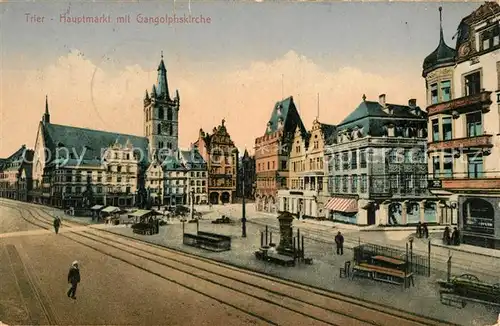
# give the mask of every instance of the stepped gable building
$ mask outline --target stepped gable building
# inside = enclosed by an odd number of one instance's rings
[[[428,138],[428,168],[430,180],[429,187],[441,200],[439,207],[444,224],[458,224],[464,243],[492,248],[500,248],[500,113],[499,109],[500,97],[500,5],[495,2],[485,2],[476,10],[462,19],[458,26],[458,33],[455,49],[451,48],[445,44],[442,26],[440,30],[440,41],[437,49],[423,61],[423,76],[426,81],[428,124],[429,133]],[[443,11],[440,7],[440,20]]]
[[[212,134],[206,133],[201,128],[198,139],[193,145],[198,151],[206,163],[208,172],[208,197],[209,203],[213,204],[232,203],[236,196],[238,169],[238,151],[227,130],[225,124],[224,118],[218,127],[213,128]]]
[[[386,94],[381,94],[378,101],[367,101],[365,95],[360,105],[337,126],[337,140],[332,144],[325,147],[329,173],[328,188],[331,196],[324,208],[329,211],[329,217],[334,220],[357,225],[406,225],[421,222],[435,223],[439,221],[437,213],[435,197],[427,191],[427,166],[425,160],[427,116],[417,105],[414,99],[409,100],[408,105],[395,105],[386,102]]]
[[[3,159],[0,159],[0,197],[23,201],[29,201],[28,193],[31,189],[32,185],[32,168],[33,150],[27,149],[24,144],[21,148],[7,158]]]
[[[175,98],[171,99],[167,77],[167,71],[164,62],[162,53],[160,63],[157,69],[158,73],[157,79],[157,83],[153,85],[150,95],[146,89],[144,100],[144,134],[147,138],[149,142],[149,150],[153,156],[158,156],[160,161],[164,160],[166,156],[178,150],[178,135],[179,131],[178,120],[178,114],[180,107],[180,98],[178,90],[176,90]]]
[[[306,131],[292,97],[291,96],[275,104],[263,136],[256,138],[255,143],[256,187],[256,209],[259,211],[274,212],[278,212],[278,190],[288,188],[288,176],[289,172],[288,163],[290,151],[295,132],[297,125],[304,134]]]
[[[293,141],[291,147],[288,167],[289,173],[288,189],[283,189],[278,191],[279,203],[279,211],[289,211],[297,217],[308,218],[319,218],[327,217],[327,212],[324,208],[325,203],[330,197],[328,192],[327,183],[327,166],[324,155],[325,151],[325,144],[330,144],[335,141],[336,126],[322,123],[315,119],[310,132],[304,132],[298,125],[296,128]]]

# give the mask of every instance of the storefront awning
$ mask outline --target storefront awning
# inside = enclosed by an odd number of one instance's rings
[[[99,205],[93,205],[95,206],[91,207],[91,210],[99,210],[103,208],[105,206]]]
[[[143,217],[147,215],[152,213],[152,211],[150,210],[138,210],[128,215],[130,217]]]
[[[332,211],[335,211],[347,213],[356,213],[358,210],[357,200],[352,198],[333,197],[326,203],[325,208]]]
[[[113,213],[118,212],[121,210],[118,207],[110,206],[107,207],[102,210],[102,212],[109,213]]]

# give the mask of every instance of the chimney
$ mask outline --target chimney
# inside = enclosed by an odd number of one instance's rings
[[[416,99],[409,99],[408,104],[409,107],[413,109],[417,106],[416,101]]]
[[[382,94],[380,95],[379,96],[379,103],[380,105],[385,107],[386,105],[386,94]]]

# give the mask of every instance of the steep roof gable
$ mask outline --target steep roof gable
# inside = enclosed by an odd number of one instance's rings
[[[274,133],[280,129],[281,127],[285,129],[286,132],[293,132],[297,124],[304,133],[306,130],[293,100],[292,95],[284,100],[276,102],[271,115],[270,119],[267,124],[266,128],[265,135],[268,135]]]
[[[78,157],[83,154],[83,164],[87,162],[94,162],[101,159],[102,151],[117,143],[121,145],[126,145],[128,140],[134,149],[134,152],[140,155],[141,159],[141,163],[147,164],[148,160],[148,142],[147,138],[138,136],[110,132],[83,128],[70,126],[60,125],[47,123],[43,126],[44,130],[44,134],[45,146],[55,155],[57,148],[61,147],[65,148]]]

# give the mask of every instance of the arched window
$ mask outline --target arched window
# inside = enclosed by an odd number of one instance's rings
[[[172,119],[172,109],[169,107],[167,110],[167,120],[171,121]]]
[[[161,134],[161,125],[162,124],[158,123],[157,128],[157,134]]]
[[[164,118],[164,109],[160,107],[158,110],[158,119],[163,120]]]
[[[145,121],[148,122],[149,120],[148,114],[148,110],[146,110],[145,115]]]
[[[172,144],[169,142],[167,142],[167,147],[168,149],[172,149]]]

